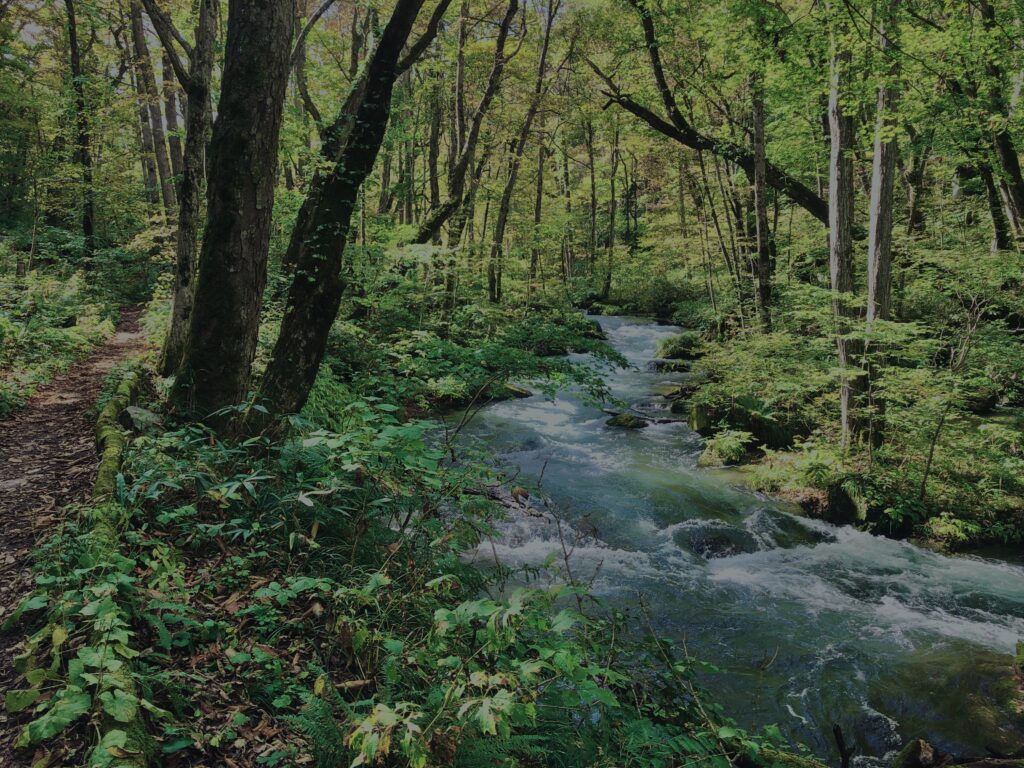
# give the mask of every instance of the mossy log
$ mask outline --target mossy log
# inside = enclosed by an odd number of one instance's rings
[[[99,414],[96,426],[96,434],[99,462],[92,495],[92,507],[87,516],[92,562],[112,562],[118,560],[120,547],[120,529],[127,511],[114,500],[120,467],[127,439],[119,420],[121,412],[135,401],[142,379],[133,370],[125,375]],[[128,723],[119,722],[104,712],[98,730],[99,740],[89,761],[90,765],[101,764],[114,768],[146,768],[155,750],[139,709]],[[120,670],[105,675],[99,687],[98,695],[116,690],[138,697],[139,693],[129,666],[125,664]],[[99,644],[105,640],[101,633],[97,632],[91,642]],[[106,755],[97,754],[100,750],[106,751]]]

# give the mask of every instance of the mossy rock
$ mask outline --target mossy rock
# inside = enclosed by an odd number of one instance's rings
[[[800,431],[788,424],[764,417],[737,403],[727,410],[723,410],[704,404],[690,404],[688,423],[693,430],[705,436],[711,435],[723,420],[730,428],[749,432],[755,437],[755,442],[772,449],[789,448]]]
[[[890,768],[932,768],[939,759],[940,754],[933,746],[923,739],[918,738],[907,743],[893,760]]]
[[[714,451],[708,448],[706,448],[699,457],[696,466],[704,468],[721,467],[725,466],[725,463],[721,457]]]
[[[717,421],[715,411],[709,406],[698,404],[691,404],[689,408],[689,415],[688,422],[691,429],[696,432],[703,435],[710,434],[712,428]]]
[[[614,427],[618,427],[630,429],[639,429],[647,427],[649,422],[643,418],[627,412],[623,412],[614,416],[606,421],[606,425]]]
[[[661,340],[658,344],[657,351],[659,358],[678,360],[692,360],[701,356],[704,351],[704,341],[700,333],[693,331],[684,331]]]

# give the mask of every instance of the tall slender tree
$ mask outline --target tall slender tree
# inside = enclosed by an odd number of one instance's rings
[[[184,357],[194,307],[200,230],[203,222],[203,194],[206,176],[206,150],[212,122],[212,81],[219,5],[218,0],[199,0],[194,41],[188,44],[156,0],[142,0],[163,47],[166,58],[185,95],[185,136],[178,187],[178,210],[174,285],[171,321],[161,354],[160,372],[167,377],[177,371]],[[178,51],[179,47],[184,50],[185,62]]]
[[[65,0],[71,82],[74,98],[75,128],[75,157],[81,168],[82,178],[82,198],[81,220],[86,252],[91,256],[97,246],[95,218],[95,194],[93,186],[93,164],[91,144],[92,140],[85,91],[86,76],[83,68],[76,8],[76,0]]]
[[[894,81],[899,72],[898,60],[894,54],[893,36],[896,29],[896,13],[900,0],[890,0],[880,24],[878,46],[882,53],[890,57],[890,65],[877,91],[876,116],[869,209],[868,258],[868,290],[867,319],[869,323],[876,318],[889,319],[892,258],[893,194],[898,148],[896,133],[897,127],[895,112],[898,104],[899,91]]]
[[[336,119],[326,131],[322,152],[327,167],[314,176],[291,236],[289,262],[295,266],[279,334],[259,390],[260,400],[273,412],[283,414],[297,413],[304,406],[326,351],[328,333],[335,320],[344,288],[342,260],[360,187],[372,169],[383,140],[390,113],[395,80],[418,58],[435,34],[441,17],[436,10],[430,26],[405,57],[401,55],[425,0],[398,0],[375,48]],[[448,0],[441,0],[438,6],[441,15],[448,6]]]
[[[136,71],[139,92],[148,115],[153,154],[159,178],[161,197],[166,215],[172,219],[176,213],[176,203],[173,176],[169,158],[164,127],[164,119],[161,113],[161,103],[146,37],[140,0],[132,0],[130,4],[130,14]]]
[[[829,260],[833,310],[835,320],[838,358],[842,374],[840,389],[840,411],[844,441],[848,442],[853,434],[856,380],[850,362],[856,351],[855,344],[848,338],[856,312],[851,302],[854,285],[852,244],[854,181],[853,154],[855,135],[853,118],[843,100],[845,81],[850,75],[851,55],[846,38],[848,31],[842,12],[829,6],[830,47],[828,117],[830,133],[829,189]]]

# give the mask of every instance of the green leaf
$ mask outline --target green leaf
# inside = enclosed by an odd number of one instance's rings
[[[719,728],[717,735],[720,740],[728,740],[734,738],[738,734],[738,730],[735,728],[727,726],[723,726]]]
[[[179,737],[171,741],[164,743],[161,747],[161,752],[164,754],[172,754],[191,747],[195,744],[192,739],[187,737]]]
[[[90,768],[106,768],[117,758],[123,756],[126,752],[124,748],[127,741],[127,735],[124,730],[114,729],[107,732],[96,746],[90,756],[88,764]]]
[[[92,704],[92,697],[85,692],[71,693],[65,691],[63,696],[57,699],[50,709],[42,716],[29,724],[19,741],[19,745],[37,744],[58,734],[80,717],[88,713]]]
[[[119,722],[128,723],[136,716],[138,709],[138,697],[118,689],[101,693],[99,698],[106,713]]]
[[[5,707],[7,711],[13,713],[22,711],[37,701],[40,695],[40,691],[34,688],[23,690],[10,690],[5,693]]]

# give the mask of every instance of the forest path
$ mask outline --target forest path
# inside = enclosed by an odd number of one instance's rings
[[[0,424],[0,623],[6,618],[32,589],[31,554],[36,542],[62,517],[64,506],[88,499],[98,463],[94,430],[95,415],[91,412],[101,393],[105,378],[118,362],[147,348],[140,324],[141,308],[124,309],[115,333],[89,357],[38,390],[24,408]],[[25,756],[11,754],[26,714],[9,715],[0,700],[0,766],[26,765]],[[0,695],[19,685],[13,662],[23,638],[18,630],[0,635]]]

